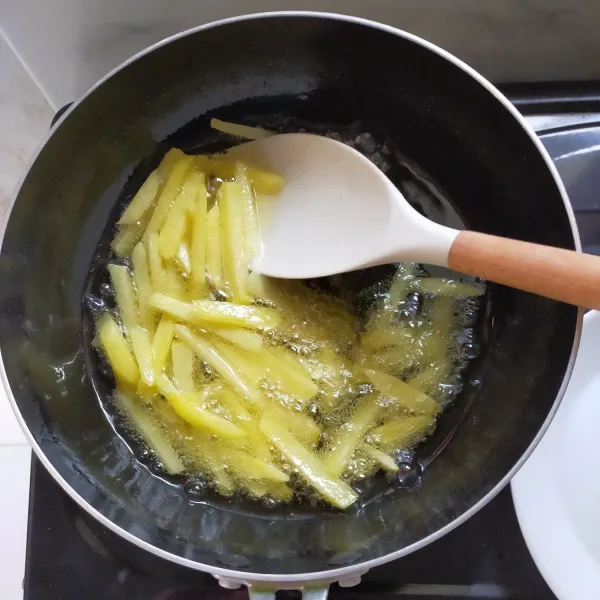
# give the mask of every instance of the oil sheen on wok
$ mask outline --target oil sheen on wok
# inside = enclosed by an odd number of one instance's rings
[[[313,502],[345,510],[357,502],[362,482],[382,472],[392,485],[399,471],[398,461],[434,430],[437,418],[459,393],[461,373],[471,355],[469,339],[484,286],[481,282],[432,277],[423,266],[410,263],[397,265],[389,277],[361,291],[359,297],[311,282],[274,280],[251,271],[252,260],[260,249],[260,226],[285,183],[277,174],[218,155],[189,155],[171,148],[134,196],[117,223],[104,293],[114,299],[113,305],[99,304],[94,342],[100,361],[108,360],[115,381],[114,404],[130,425],[130,435],[141,442],[133,447],[152,453],[160,469],[176,480],[201,482],[220,496],[246,495],[270,506],[282,502]],[[215,121],[214,126],[234,135],[251,137],[270,133]]]

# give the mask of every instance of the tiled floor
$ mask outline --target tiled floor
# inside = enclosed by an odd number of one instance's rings
[[[17,600],[23,597],[22,585],[24,570],[27,516],[28,512],[29,482],[31,451],[28,445],[23,445],[0,446],[0,469],[2,473],[0,500],[0,597],[4,600]]]
[[[40,91],[0,35],[0,222],[4,220],[12,194],[38,145],[47,133],[53,112]],[[0,383],[0,472],[3,476],[0,480],[0,600],[19,600],[23,598],[22,584],[24,568],[31,452],[24,435],[13,414],[4,390]]]

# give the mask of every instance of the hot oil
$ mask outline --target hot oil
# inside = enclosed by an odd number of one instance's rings
[[[360,360],[351,350],[353,339],[370,328],[374,309],[385,307],[386,326],[414,332],[416,341],[409,351],[418,354],[427,351],[433,358],[425,369],[417,370],[405,351],[383,346],[378,357],[388,369],[392,363],[394,374],[406,380],[417,380],[440,404],[448,414],[455,412],[463,386],[463,377],[479,348],[477,327],[480,299],[438,298],[414,290],[411,285],[415,278],[430,275],[453,278],[454,274],[446,270],[420,265],[406,265],[399,267],[383,267],[306,282],[311,293],[286,282],[281,286],[282,295],[297,314],[266,338],[274,347],[283,346],[295,352],[310,373],[321,381],[318,399],[303,409],[302,414],[309,415],[322,425],[333,429],[347,422],[358,403],[372,391],[371,383],[353,375]],[[93,368],[94,378],[104,380],[97,388],[101,400],[118,433],[126,439],[138,458],[157,476],[182,487],[192,501],[214,501],[220,496],[230,496],[237,491],[228,453],[231,446],[190,427],[162,400],[149,413],[183,459],[189,475],[169,476],[129,424],[121,420],[110,399],[110,368],[97,352]],[[446,195],[427,174],[411,163],[377,127],[370,124],[355,123],[346,128],[316,125],[287,118],[274,121],[266,119],[259,124],[280,132],[307,131],[323,134],[348,144],[367,156],[397,185],[415,208],[435,221],[459,228],[464,225]],[[393,476],[375,475],[377,468],[372,458],[358,451],[343,473],[361,495],[353,510],[396,487],[415,484],[428,460],[420,457],[416,438],[409,447],[396,449],[393,454],[401,469]],[[99,309],[115,309],[105,268],[108,257],[105,243],[90,277],[86,305],[92,319]],[[197,383],[217,390],[203,398],[204,407],[232,420],[238,419],[219,397],[222,391],[215,387],[216,378],[207,366],[197,361],[195,373]],[[276,465],[292,476],[295,509],[320,507],[327,508],[302,481],[297,471],[277,459]],[[263,385],[263,392],[270,402],[301,411],[276,385]],[[283,491],[261,502],[268,508],[293,499]],[[270,199],[258,197],[261,222],[268,218]],[[313,449],[322,455],[331,440],[325,435],[314,442]],[[211,481],[202,474],[215,468],[214,460],[220,461],[219,473]],[[332,389],[339,389],[341,380],[345,393],[330,393]],[[220,181],[211,181],[213,191],[217,189]],[[113,225],[107,228],[107,237],[112,237]],[[430,433],[430,428],[423,431],[422,438]],[[255,492],[261,492],[258,479]],[[349,321],[346,310],[353,316]]]

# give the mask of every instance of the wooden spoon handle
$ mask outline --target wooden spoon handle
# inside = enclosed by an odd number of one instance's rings
[[[600,257],[579,253],[572,251],[503,238],[469,231],[461,231],[451,246],[448,258],[449,267],[454,270],[568,303],[591,309],[600,309]]]

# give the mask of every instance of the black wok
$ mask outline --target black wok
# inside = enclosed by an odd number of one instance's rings
[[[213,151],[233,142],[208,130],[209,117],[292,128],[300,123],[321,124],[346,131],[356,121],[392,142],[409,166],[389,175],[399,185],[412,176],[417,185],[435,187],[469,228],[492,234],[579,250],[578,235],[565,191],[546,152],[509,103],[486,81],[457,59],[420,39],[382,25],[334,15],[281,13],[233,19],[189,31],[158,44],[127,62],[94,87],[62,117],[35,158],[13,202],[1,245],[0,336],[4,381],[17,414],[40,460],[70,495],[109,528],[157,555],[229,580],[298,587],[348,579],[380,563],[400,557],[440,537],[487,503],[510,479],[541,437],[556,409],[570,375],[582,320],[577,308],[497,285],[489,285],[476,329],[481,351],[466,376],[464,391],[407,470],[403,485],[387,496],[373,493],[363,509],[345,515],[306,508],[270,510],[250,501],[223,501],[161,476],[128,437],[102,396],[110,392],[89,349],[89,310],[83,298],[97,283],[89,274],[97,253],[96,269],[108,258],[107,242],[119,209],[171,145],[190,151]],[[372,269],[343,278],[343,286],[356,290],[386,273]]]

